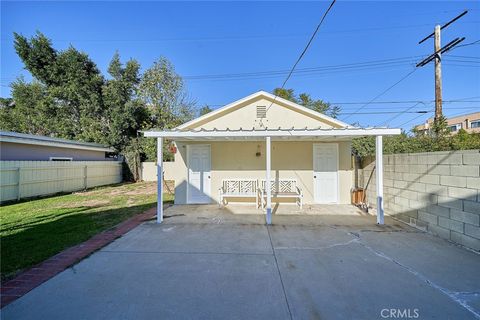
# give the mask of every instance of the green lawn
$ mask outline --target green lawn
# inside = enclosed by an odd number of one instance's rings
[[[66,195],[57,196],[1,206],[0,210],[1,272],[2,280],[12,276],[17,272],[40,262],[71,246],[75,245],[88,239],[99,232],[110,228],[132,216],[142,212],[156,205],[156,182],[145,183],[129,183],[118,185],[98,188]],[[174,200],[172,195],[164,195],[164,202]]]

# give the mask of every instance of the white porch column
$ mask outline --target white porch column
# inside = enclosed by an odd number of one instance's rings
[[[384,225],[384,217],[383,194],[383,141],[382,136],[376,136],[376,181],[377,203],[377,224]]]
[[[271,137],[266,137],[266,181],[265,185],[267,198],[266,201],[266,221],[267,225],[271,225],[271,210],[272,212],[271,205]]]
[[[163,142],[161,137],[157,138],[157,223],[161,223],[163,220],[163,164]]]

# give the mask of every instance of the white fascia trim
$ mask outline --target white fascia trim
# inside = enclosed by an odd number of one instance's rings
[[[175,128],[181,130],[186,128],[197,123],[215,116],[249,100],[253,99],[260,96],[265,96],[271,99],[287,105],[295,109],[323,119],[330,122],[338,125],[342,127],[351,127],[351,126],[343,122],[333,118],[300,105],[267,92],[263,91],[259,91],[255,93],[243,98],[226,105],[225,106],[197,118],[187,122]]]
[[[108,152],[114,152],[114,149],[100,147],[88,146],[72,144],[62,143],[58,142],[46,141],[27,139],[23,138],[8,137],[0,136],[0,142],[4,142],[21,144],[46,146],[62,148],[75,149],[95,151]]]
[[[147,131],[143,133],[145,137],[185,138],[216,138],[239,137],[288,137],[292,138],[297,137],[350,137],[373,136],[380,136],[397,135],[401,134],[401,129],[378,128],[374,128],[370,129],[330,129],[308,130],[269,130],[247,131],[166,131]]]

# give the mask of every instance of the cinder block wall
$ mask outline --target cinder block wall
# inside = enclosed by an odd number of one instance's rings
[[[476,250],[480,250],[480,150],[466,150],[462,151],[384,155],[384,199],[385,213],[444,238]],[[359,174],[359,185],[365,187],[376,162],[364,158],[363,167]],[[374,170],[367,192],[367,200],[374,208],[376,201],[375,176]]]

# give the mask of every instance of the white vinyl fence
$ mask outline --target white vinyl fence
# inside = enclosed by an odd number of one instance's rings
[[[0,161],[0,202],[19,199],[52,194],[63,192],[71,192],[93,187],[117,183],[122,182],[122,163],[114,161],[4,161]]]

